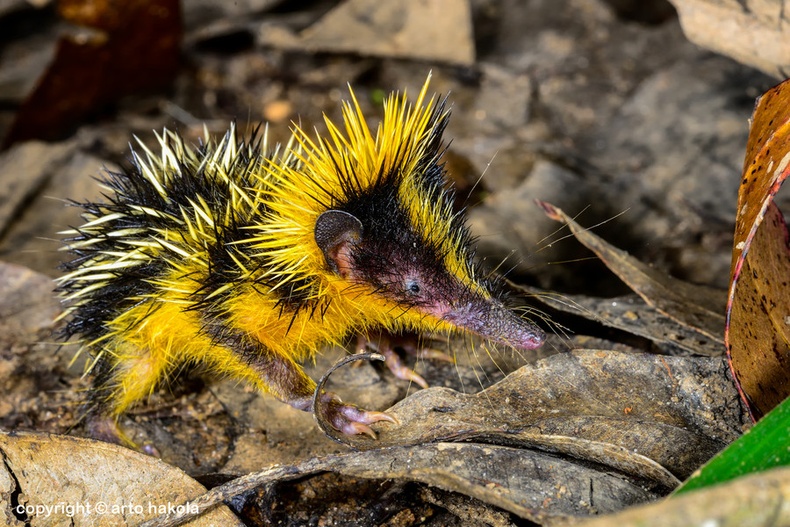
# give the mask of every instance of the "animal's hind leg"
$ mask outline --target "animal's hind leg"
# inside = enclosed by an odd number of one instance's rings
[[[104,362],[94,381],[94,388],[91,394],[89,412],[87,418],[87,427],[91,437],[137,449],[139,448],[121,429],[118,422],[120,417],[134,404],[150,395],[165,375],[167,368],[167,361],[148,350],[142,350],[130,344],[122,343],[109,343],[104,351],[105,355]],[[153,447],[144,444],[143,451],[155,454]],[[108,368],[107,363],[113,364]]]

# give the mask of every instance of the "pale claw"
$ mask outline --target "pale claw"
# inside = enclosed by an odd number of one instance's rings
[[[387,346],[386,349],[381,349],[377,350],[385,357],[385,363],[390,371],[399,379],[406,380],[416,383],[424,389],[427,389],[429,386],[426,380],[412,369],[405,365],[399,355],[391,347]]]
[[[409,354],[413,355],[420,359],[438,360],[446,362],[455,363],[455,358],[444,352],[430,347],[431,343],[436,342],[444,342],[446,345],[446,340],[431,338],[419,338],[414,334],[407,334],[388,338],[389,346],[393,349],[400,347]],[[417,345],[418,341],[424,344],[422,347]]]
[[[429,348],[424,348],[417,352],[417,356],[422,359],[441,361],[452,363],[455,364],[455,359],[451,356],[445,352]]]
[[[396,418],[384,412],[374,411],[366,411],[352,404],[347,404],[342,402],[339,397],[331,393],[323,393],[322,398],[324,404],[320,406],[326,420],[335,429],[346,435],[352,435],[363,434],[367,435],[373,439],[376,439],[376,434],[369,425],[379,422],[386,421],[395,424],[399,424]]]
[[[92,415],[87,418],[86,429],[91,437],[98,440],[123,446],[157,458],[161,457],[160,453],[154,445],[149,443],[138,445],[131,440],[122,430],[116,420],[111,417]]]
[[[417,336],[405,336],[391,337],[385,334],[378,334],[373,340],[360,335],[357,346],[358,350],[363,350],[367,348],[373,349],[384,356],[387,367],[397,378],[415,383],[424,389],[430,387],[426,380],[405,364],[395,349],[399,347],[408,353],[422,359],[440,360],[455,363],[454,359],[446,353],[430,348],[420,348],[415,344]]]

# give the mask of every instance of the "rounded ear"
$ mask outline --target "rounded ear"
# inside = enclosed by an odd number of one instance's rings
[[[329,210],[324,212],[317,218],[314,231],[314,237],[318,246],[322,251],[329,266],[335,273],[346,276],[350,270],[350,257],[348,249],[362,238],[363,229],[362,222],[352,214],[338,210]]]

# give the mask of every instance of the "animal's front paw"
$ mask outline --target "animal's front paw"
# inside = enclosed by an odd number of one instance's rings
[[[383,412],[363,410],[355,405],[343,403],[336,394],[324,392],[321,396],[321,400],[314,411],[321,412],[324,420],[337,430],[347,435],[365,434],[376,440],[376,434],[369,425],[378,422],[385,421],[398,424],[397,420],[388,414]]]

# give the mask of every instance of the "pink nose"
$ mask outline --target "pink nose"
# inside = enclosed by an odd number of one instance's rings
[[[517,349],[527,350],[539,347],[545,340],[545,333],[534,324],[520,317],[496,300],[480,298],[451,308],[443,315],[443,319],[461,328],[476,334],[488,340],[507,345]]]

